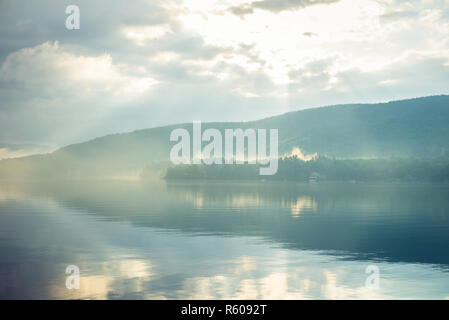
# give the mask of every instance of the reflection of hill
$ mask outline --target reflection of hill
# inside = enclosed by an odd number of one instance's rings
[[[367,257],[406,262],[449,264],[447,249],[449,242],[449,185],[314,184],[263,183],[177,183],[148,185],[132,182],[80,183],[16,186],[1,187],[35,196],[53,198],[62,205],[93,214],[99,218],[115,221],[127,221],[136,225],[180,233],[220,234],[230,236],[259,236],[270,242],[297,249],[308,249],[328,251],[344,251],[357,257]]]

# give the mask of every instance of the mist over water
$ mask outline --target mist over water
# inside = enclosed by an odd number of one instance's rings
[[[278,182],[208,182],[78,181],[45,183],[45,182],[0,183],[0,298],[110,298],[170,298],[207,299],[211,298],[272,299],[416,298],[441,299],[449,297],[449,184],[399,184],[325,183],[309,184]],[[68,290],[65,285],[67,266],[72,264],[80,267],[80,290]],[[365,286],[367,277],[366,268],[373,265],[379,267],[380,277],[379,289]]]

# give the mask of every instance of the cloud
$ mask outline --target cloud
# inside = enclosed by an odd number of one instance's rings
[[[328,4],[340,1],[338,0],[265,0],[261,1],[256,1],[248,3],[245,3],[239,6],[234,6],[229,9],[230,12],[243,18],[246,15],[254,13],[254,10],[257,9],[269,11],[273,13],[278,13],[282,11],[289,10],[294,10],[320,4]]]
[[[0,49],[0,59],[4,58],[10,53],[25,47],[31,47],[44,42],[58,40],[68,45],[80,47],[92,54],[97,54],[112,49],[126,52],[126,47],[120,44],[122,37],[120,31],[123,26],[134,25],[155,25],[172,24],[170,13],[161,5],[162,1],[154,0],[150,1],[144,0],[136,0],[131,7],[121,1],[113,0],[99,0],[94,3],[88,0],[60,1],[44,0],[29,3],[22,0],[16,1],[7,0],[0,3],[0,35],[2,39]],[[65,29],[65,20],[67,16],[64,9],[70,4],[77,5],[80,9],[81,29],[74,31]]]
[[[320,4],[327,4],[334,3],[340,0],[265,0],[263,1],[258,1],[251,3],[255,8],[259,8],[274,12],[280,12],[280,11],[293,9],[302,8],[309,6]]]
[[[62,92],[80,95],[89,95],[93,92],[109,93],[114,96],[127,93],[139,93],[149,89],[156,81],[149,77],[136,77],[123,74],[118,66],[113,64],[111,56],[107,54],[96,56],[88,56],[78,55],[60,47],[57,41],[53,42],[47,42],[31,48],[25,48],[8,55],[1,67],[0,81],[16,84],[18,88],[29,90],[36,90],[58,94]]]
[[[449,68],[448,54],[442,53],[422,53],[414,51],[409,51],[387,64],[371,70],[365,71],[357,67],[351,67],[339,70],[339,57],[333,57],[308,63],[302,68],[293,70],[289,73],[290,79],[289,89],[290,93],[290,99],[299,103],[312,104],[318,99],[329,102],[323,104],[333,104],[344,97],[347,102],[376,102],[422,96],[437,95],[447,91]],[[379,99],[379,97],[388,97],[388,99]]]
[[[399,20],[416,18],[419,14],[420,13],[414,10],[401,10],[399,11],[392,11],[385,13],[383,13],[380,17],[381,22],[394,22]]]
[[[309,32],[304,32],[303,35],[307,37],[317,36],[318,34],[317,33]]]
[[[234,14],[243,18],[246,15],[251,14],[255,11],[254,10],[251,6],[252,5],[245,4],[244,5],[238,6],[236,6],[229,8],[229,11]]]

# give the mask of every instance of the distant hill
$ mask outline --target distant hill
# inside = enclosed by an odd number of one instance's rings
[[[279,154],[289,153],[295,146],[301,148],[304,153],[317,153],[324,156],[340,158],[382,158],[394,156],[399,157],[449,157],[449,96],[442,95],[375,104],[361,104],[339,105],[309,109],[287,113],[282,115],[249,122],[211,123],[203,123],[203,129],[212,128],[223,130],[227,128],[274,128],[279,130]],[[82,143],[70,145],[49,154],[37,155],[14,159],[0,160],[0,177],[69,177],[117,175],[129,173],[136,173],[148,166],[162,167],[169,164],[169,150],[173,144],[169,140],[170,133],[174,128],[183,127],[190,131],[192,123],[139,130],[128,133],[109,135]]]

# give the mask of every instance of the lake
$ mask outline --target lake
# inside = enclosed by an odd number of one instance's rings
[[[0,182],[0,299],[406,299],[449,299],[449,184],[400,184],[248,182],[82,181],[28,182]],[[66,269],[70,264],[79,268],[79,289],[68,289]]]

